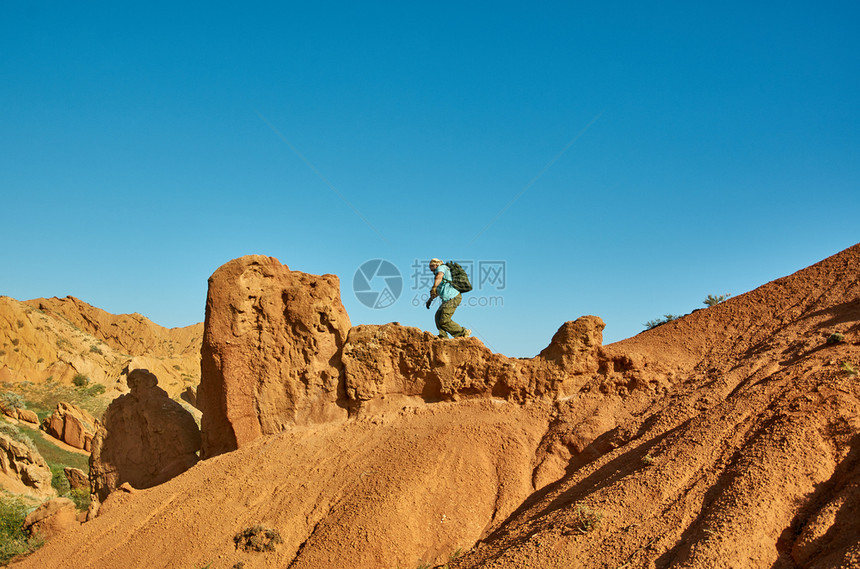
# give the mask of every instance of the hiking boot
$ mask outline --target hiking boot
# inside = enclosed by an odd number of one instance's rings
[[[471,335],[471,329],[464,329],[464,331],[461,337],[465,337],[464,338],[472,336]]]

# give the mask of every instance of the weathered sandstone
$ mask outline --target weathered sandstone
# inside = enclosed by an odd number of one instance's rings
[[[71,489],[82,489],[89,490],[90,486],[88,474],[79,469],[71,467],[64,467],[64,474],[69,483]]]
[[[395,324],[357,326],[351,329],[342,356],[347,394],[354,407],[378,407],[386,400],[416,397],[428,402],[457,399],[466,396],[494,396],[516,401],[548,395],[553,397],[579,389],[600,367],[603,320],[594,316],[585,316],[562,325],[550,344],[538,357],[531,359],[510,358],[490,351],[477,338],[441,340],[431,333]]]
[[[340,389],[341,371],[340,354],[350,326],[349,318],[340,300],[339,281],[335,275],[316,276],[290,270],[273,257],[245,256],[222,265],[209,279],[201,365],[201,382],[197,395],[197,407],[202,410],[203,456],[209,457],[235,449],[263,435],[277,433],[292,425],[344,420],[347,416],[345,395]]]
[[[74,447],[87,451],[91,450],[93,438],[100,425],[99,421],[87,411],[69,403],[60,402],[52,415],[46,418],[42,423],[41,428],[50,435]]]
[[[12,492],[29,494],[40,497],[53,496],[55,492],[51,485],[52,474],[48,465],[40,454],[33,448],[22,442],[15,440],[10,436],[0,432],[0,475],[4,475],[4,480],[0,484]]]

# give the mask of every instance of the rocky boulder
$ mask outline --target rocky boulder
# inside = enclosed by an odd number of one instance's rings
[[[93,438],[100,425],[99,421],[87,411],[69,403],[59,402],[53,414],[43,421],[41,427],[46,433],[76,448],[91,451]]]
[[[74,502],[67,498],[55,498],[42,504],[26,517],[23,526],[24,530],[33,536],[38,535],[45,539],[50,539],[67,530],[80,524],[77,518],[77,512]]]
[[[25,409],[18,409],[17,418],[20,421],[35,425],[39,425],[39,420],[38,415],[34,411]]]
[[[196,405],[202,411],[203,455],[209,457],[238,448],[263,435],[277,433],[292,425],[344,420],[348,415],[341,379],[342,373],[340,354],[350,327],[349,318],[340,300],[339,279],[333,275],[317,276],[291,270],[274,258],[254,255],[233,260],[220,267],[209,279],[201,365],[201,378]]]
[[[113,401],[105,412],[102,426],[94,437],[90,462],[90,478],[96,502],[102,501],[114,490],[126,482],[136,489],[148,488],[162,483],[182,473],[198,461],[197,451],[202,447],[200,433],[192,415],[177,402],[169,398],[166,392],[157,386],[158,379],[146,369],[130,371],[128,378],[130,393],[119,397]]]
[[[0,472],[5,478],[0,485],[15,493],[25,493],[41,497],[52,496],[56,493],[51,485],[52,475],[49,466],[37,450],[24,442],[17,440],[10,435],[0,432]]]
[[[89,476],[86,473],[79,469],[71,467],[64,467],[64,474],[69,483],[71,489],[77,489],[90,490]]]

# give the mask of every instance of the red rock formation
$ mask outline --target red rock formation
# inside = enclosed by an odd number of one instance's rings
[[[18,420],[34,425],[38,425],[39,423],[38,415],[34,411],[30,410],[22,409],[18,409],[17,418]]]
[[[46,418],[42,423],[41,428],[50,435],[72,446],[90,452],[93,438],[100,425],[99,421],[87,411],[69,403],[60,402],[52,415]]]
[[[192,416],[178,403],[170,399],[165,391],[157,386],[157,378],[146,370],[134,370],[129,375],[130,393],[114,400],[105,412],[102,426],[94,437],[90,462],[90,477],[96,501],[102,501],[115,489],[126,482],[139,489],[147,488],[163,483],[188,469],[198,461],[197,452],[200,448],[200,433]]]
[[[202,411],[203,455],[209,457],[235,449],[263,435],[280,432],[291,425],[346,419],[345,395],[339,387],[341,383],[340,353],[351,323],[340,300],[339,281],[335,275],[316,276],[294,271],[269,256],[246,256],[232,261],[219,268],[209,279],[201,366],[202,376],[197,396],[197,407]]]
[[[26,516],[23,526],[24,530],[34,536],[38,535],[47,540],[73,527],[80,525],[77,519],[77,512],[74,502],[67,498],[55,498],[42,504],[35,510]]]
[[[516,359],[493,353],[475,338],[444,341],[428,332],[395,324],[357,326],[351,329],[342,356],[347,394],[353,405],[360,408],[372,401],[371,407],[378,409],[384,400],[396,403],[404,397],[417,397],[425,401],[450,400],[465,396],[495,396],[517,401],[548,395],[556,396],[579,389],[600,368],[603,321],[596,316],[585,316],[562,325],[550,344],[536,359]]]
[[[0,485],[13,492],[30,494],[41,497],[52,496],[56,493],[51,485],[52,475],[49,467],[43,458],[34,448],[3,433],[0,433],[0,479]]]

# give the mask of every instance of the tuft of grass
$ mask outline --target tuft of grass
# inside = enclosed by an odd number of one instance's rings
[[[682,317],[679,315],[665,314],[662,319],[657,319],[649,321],[644,324],[644,327],[649,330],[661,325],[672,321]]]
[[[103,355],[103,351],[96,345],[91,345],[89,351],[96,354]]]
[[[241,549],[245,551],[264,552],[275,550],[275,546],[284,542],[276,529],[267,528],[261,525],[255,525],[240,532],[233,538],[237,549]]]
[[[655,463],[655,459],[650,453],[646,453],[641,459],[642,463],[646,466],[650,466],[654,464]]]
[[[830,344],[836,344],[840,343],[844,341],[844,335],[840,333],[836,332],[829,335],[827,339],[827,343]]]
[[[599,524],[603,517],[603,514],[591,509],[590,507],[579,502],[576,506],[573,529],[583,534],[593,531]]]
[[[709,294],[702,303],[709,307],[712,307],[722,302],[732,295],[728,293],[723,295],[716,295]]]
[[[846,361],[842,363],[840,367],[845,372],[850,376],[858,376],[858,371],[851,363]]]

